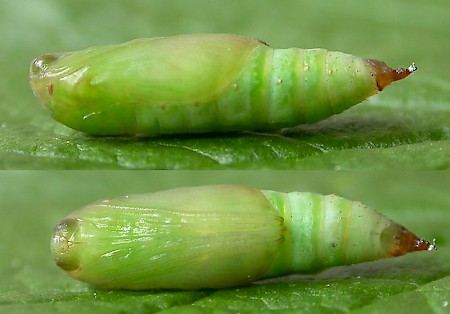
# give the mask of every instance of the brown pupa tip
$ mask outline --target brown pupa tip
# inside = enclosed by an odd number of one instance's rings
[[[435,245],[434,240],[432,243],[418,237],[402,226],[398,226],[397,231],[394,236],[394,243],[389,253],[392,256],[400,256],[410,252],[421,251],[431,251],[437,249]]]
[[[378,60],[372,59],[368,59],[369,64],[371,64],[374,70],[379,91],[383,90],[387,86],[391,84],[392,82],[400,80],[405,78],[417,70],[417,68],[413,62],[408,68],[403,68],[393,69],[388,66],[383,62]]]

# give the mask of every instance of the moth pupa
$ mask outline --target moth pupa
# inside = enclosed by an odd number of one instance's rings
[[[56,264],[74,278],[101,288],[138,290],[145,289],[189,289],[234,287],[248,284],[261,279],[296,273],[304,273],[321,270],[329,267],[356,263],[403,255],[409,252],[435,249],[434,245],[419,238],[405,228],[359,202],[352,201],[335,195],[323,195],[305,192],[284,193],[250,188],[238,185],[222,185],[181,188],[140,195],[134,195],[96,202],[72,213],[57,225],[51,238],[51,250]]]
[[[393,70],[383,62],[323,49],[273,49],[263,42],[230,34],[202,34],[135,40],[122,44],[90,48],[79,52],[43,55],[32,62],[29,77],[34,94],[55,120],[73,129],[96,135],[146,135],[217,132],[249,130],[273,130],[321,120],[343,111],[384,89],[394,81],[405,78],[417,69],[413,66]]]

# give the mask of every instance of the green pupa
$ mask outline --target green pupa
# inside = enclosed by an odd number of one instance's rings
[[[51,238],[51,250],[57,265],[74,278],[102,288],[139,290],[146,289],[181,289],[224,288],[245,285],[261,279],[291,274],[318,271],[331,266],[350,264],[403,255],[409,252],[435,249],[434,245],[417,237],[405,228],[359,202],[351,201],[335,195],[323,195],[305,192],[284,193],[272,191],[259,190],[239,185],[220,185],[182,188],[140,195],[127,196],[98,202],[75,211],[57,225]]]
[[[94,135],[144,135],[215,132],[250,130],[273,130],[321,120],[345,110],[383,89],[394,81],[402,79],[416,70],[414,64],[407,68],[391,69],[384,62],[321,49],[273,49],[263,42],[230,34],[200,34],[148,39],[140,39],[117,45],[90,48],[79,52],[43,55],[32,62],[30,69],[30,79],[33,92],[54,119],[71,128]]]

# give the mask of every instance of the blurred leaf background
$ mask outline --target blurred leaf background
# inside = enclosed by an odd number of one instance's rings
[[[0,3],[0,33],[2,40],[0,54],[0,168],[53,169],[145,168],[150,169],[193,169],[216,168],[246,169],[275,168],[293,169],[446,169],[450,167],[450,86],[449,79],[450,25],[448,0],[422,1],[418,0],[376,1],[325,1],[287,0],[283,1],[255,0],[230,1],[216,0],[168,0],[162,1],[128,0],[68,1],[46,0],[35,1],[5,0]],[[29,88],[27,74],[30,61],[43,53],[78,50],[97,45],[120,43],[136,38],[195,33],[221,33],[232,33],[263,39],[276,48],[300,47],[304,48],[321,47],[383,60],[393,67],[407,66],[414,60],[420,70],[407,80],[395,84],[369,100],[339,115],[318,123],[272,133],[239,133],[135,139],[89,137],[57,123],[40,107]]]
[[[290,171],[46,171],[0,171],[0,178],[0,279],[0,313],[79,313],[85,311],[100,313],[155,313],[160,311],[169,313],[262,313],[267,312],[300,313],[448,313],[450,308],[450,222],[448,213],[450,209],[450,177],[444,172],[404,172],[384,171],[378,172]],[[96,200],[130,194],[142,193],[184,186],[225,183],[240,183],[258,188],[282,191],[311,191],[324,194],[334,193],[355,200],[361,201],[407,227],[421,237],[437,241],[438,251],[416,253],[397,258],[330,269],[316,275],[294,275],[234,289],[190,291],[145,291],[137,292],[100,290],[70,278],[54,264],[50,254],[49,242],[53,227],[72,211]]]

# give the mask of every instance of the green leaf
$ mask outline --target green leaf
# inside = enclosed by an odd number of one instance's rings
[[[418,0],[393,2],[386,0],[370,3],[347,0],[331,3],[324,1],[313,2],[286,0],[280,5],[267,1],[255,1],[225,2],[221,0],[201,1],[201,5],[187,5],[181,0],[174,0],[154,2],[131,0],[124,4],[103,0],[93,2],[85,0],[64,2],[48,0],[25,4],[19,1],[2,1],[0,8],[0,29],[3,44],[0,52],[2,73],[0,80],[0,168],[51,169],[113,169],[117,168],[150,169],[212,169],[216,168],[249,169],[273,168],[293,169],[450,169],[450,85],[448,81],[448,52],[450,48],[450,20],[447,15],[449,1],[437,0],[431,5]],[[91,137],[69,129],[53,120],[32,95],[27,78],[27,68],[32,59],[46,52],[79,50],[90,46],[122,42],[139,37],[151,37],[200,32],[225,32],[260,38],[278,48],[298,46],[302,48],[321,47],[383,60],[393,67],[407,66],[414,60],[419,69],[412,77],[392,85],[380,94],[341,114],[318,123],[270,133],[258,133],[252,132],[143,138],[103,138]]]
[[[249,171],[244,173],[237,171],[149,171],[142,172],[117,171],[0,171],[0,208],[2,215],[0,222],[0,313],[80,313],[86,311],[98,313],[153,313],[162,311],[168,313],[253,313],[270,312],[293,313],[306,312],[311,313],[448,313],[450,308],[450,232],[448,216],[450,209],[450,176],[445,172],[405,172],[383,171],[372,172],[298,171]],[[280,278],[269,279],[248,286],[219,290],[183,291],[118,291],[100,290],[70,278],[54,264],[50,251],[50,237],[54,226],[73,210],[99,199],[192,185],[238,183],[251,186],[282,191],[310,191],[324,194],[333,193],[352,199],[361,201],[407,227],[418,235],[430,240],[436,238],[438,251],[414,253],[401,257],[354,265],[331,268],[320,273],[305,275],[297,274]]]

